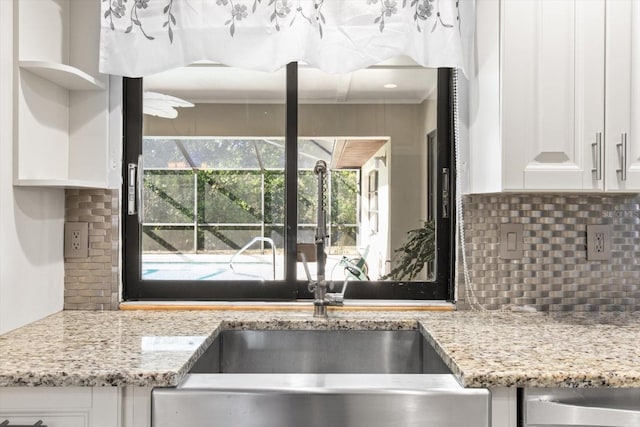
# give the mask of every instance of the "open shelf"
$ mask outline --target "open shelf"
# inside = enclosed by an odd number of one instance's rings
[[[63,179],[18,179],[14,181],[14,186],[37,187],[60,188],[70,189],[87,188],[104,188],[105,182],[77,180],[71,179],[67,180]]]
[[[106,89],[106,85],[90,75],[79,69],[69,65],[45,61],[21,60],[19,63],[20,68],[35,74],[64,88],[71,90],[102,90]]]
[[[15,162],[13,186],[20,187],[61,188],[112,188],[118,185],[120,175],[121,113],[120,106],[121,92],[112,89],[110,76],[99,73],[99,54],[100,0],[21,0],[16,2],[13,10],[16,27],[14,31],[16,79],[14,118],[14,142]],[[118,79],[113,79],[114,84],[121,88]]]

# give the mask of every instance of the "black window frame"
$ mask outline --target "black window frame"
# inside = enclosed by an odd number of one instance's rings
[[[143,78],[123,78],[123,132],[124,148],[122,200],[122,265],[123,297],[125,301],[291,301],[314,298],[305,281],[297,279],[296,255],[297,229],[297,203],[287,203],[285,207],[285,279],[268,281],[252,280],[217,282],[190,280],[141,280],[141,254],[142,230],[137,215],[127,215],[128,163],[136,163],[142,150],[143,130]],[[437,99],[437,191],[435,211],[437,216],[436,227],[436,276],[434,281],[350,281],[347,299],[418,300],[454,300],[455,255],[455,163],[453,153],[453,131],[452,70],[448,68],[438,68]],[[298,63],[287,64],[286,91],[285,157],[285,199],[297,201],[298,144]],[[447,184],[449,189],[445,196],[442,190]],[[449,211],[444,218],[443,211]]]

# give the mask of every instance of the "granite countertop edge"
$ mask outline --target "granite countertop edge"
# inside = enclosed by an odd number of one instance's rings
[[[540,340],[557,340],[562,334],[575,335],[577,326],[562,324],[547,316],[503,314],[491,317],[483,314],[461,312],[447,313],[406,312],[338,314],[328,319],[315,319],[307,312],[294,313],[252,312],[100,312],[62,312],[0,336],[0,387],[22,386],[97,386],[172,387],[178,385],[197,360],[223,329],[297,330],[419,330],[464,387],[475,388],[520,387],[640,387],[640,355],[633,346],[602,357],[584,345],[583,360],[567,360],[561,347],[556,355],[547,341],[533,349],[531,337],[526,341],[526,335],[540,329]],[[172,353],[141,351],[141,337],[155,335],[166,338],[195,335],[198,341],[187,351]],[[602,327],[612,340],[628,341],[640,332],[640,315],[627,324]],[[32,347],[44,333],[50,333],[51,339],[43,344],[44,350],[40,353]],[[109,333],[114,324],[118,326],[120,335]],[[105,330],[95,331],[95,326],[105,324]],[[508,335],[511,330],[520,331],[520,335]],[[93,353],[86,348],[96,348]]]

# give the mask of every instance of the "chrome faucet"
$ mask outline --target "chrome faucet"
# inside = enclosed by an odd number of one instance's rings
[[[326,223],[326,193],[327,165],[325,161],[319,159],[314,168],[314,172],[317,176],[318,193],[317,208],[317,223],[315,237],[315,258],[317,266],[317,276],[315,282],[311,277],[304,252],[299,253],[309,282],[308,287],[310,291],[314,293],[314,317],[327,317],[327,305],[343,305],[343,294],[327,293],[328,286],[325,275],[326,259],[325,247],[327,236],[328,238]]]
[[[317,272],[317,278],[316,282],[309,281],[309,290],[314,292],[314,317],[327,317],[327,308],[328,302],[326,298],[326,293],[327,285],[325,275],[326,258],[325,247],[327,235],[326,224],[326,194],[327,164],[322,160],[318,160],[314,168],[314,172],[317,176],[317,223],[315,237]]]
[[[317,176],[318,188],[318,198],[317,221],[315,237],[315,242],[313,245],[307,244],[298,244],[298,259],[302,261],[305,272],[309,282],[308,287],[309,291],[314,293],[314,317],[327,317],[327,306],[339,306],[344,304],[344,296],[350,279],[354,277],[352,274],[347,274],[342,287],[341,292],[327,292],[327,287],[333,291],[333,282],[327,283],[325,276],[326,259],[325,246],[328,237],[326,223],[326,190],[327,168],[326,162],[319,160],[314,167],[314,171]],[[316,281],[312,279],[308,266],[307,261],[316,262],[317,266],[317,276]],[[350,266],[355,269],[360,273],[365,274],[358,266]],[[309,246],[315,246],[315,251],[311,251]]]

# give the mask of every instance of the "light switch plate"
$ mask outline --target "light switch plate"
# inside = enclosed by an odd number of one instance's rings
[[[523,258],[523,224],[501,224],[500,229],[500,258],[508,260],[519,259]]]

